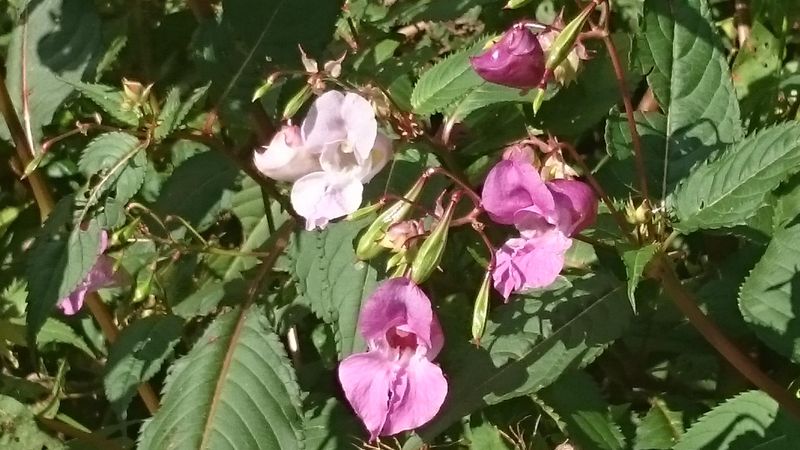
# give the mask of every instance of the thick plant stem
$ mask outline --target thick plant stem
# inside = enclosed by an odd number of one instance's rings
[[[7,126],[15,146],[17,157],[24,171],[33,159],[33,149],[31,149],[24,130],[20,122],[7,88],[4,73],[0,70],[0,111]],[[44,181],[37,172],[33,172],[28,177],[28,181],[40,212],[41,219],[44,220],[52,210],[54,205],[54,201],[52,196]]]
[[[604,33],[602,39],[606,47],[614,69],[615,75],[623,102],[627,121],[631,132],[632,144],[635,158],[636,170],[641,194],[644,199],[649,199],[646,170],[640,137],[636,128],[636,124],[634,114],[634,110],[631,99],[627,91],[624,72],[616,47],[608,33]]]
[[[689,292],[684,289],[680,280],[674,271],[667,257],[661,253],[654,262],[650,275],[660,280],[665,291],[682,313],[688,318],[690,322],[705,339],[719,353],[740,373],[757,387],[774,399],[782,408],[796,419],[800,421],[800,403],[791,393],[781,386],[766,374],[724,335],[720,329],[702,312]]]
[[[10,132],[11,136],[16,148],[17,157],[24,168],[33,160],[33,154],[11,100],[3,74],[0,72],[0,111]],[[91,312],[100,326],[107,341],[111,343],[115,340],[119,332],[110,314],[96,293],[86,295],[86,302]],[[34,171],[27,177],[43,222],[54,208],[54,199],[45,181],[38,172]],[[139,386],[139,393],[148,410],[153,413],[158,409],[159,401],[157,396],[150,385],[146,383]]]

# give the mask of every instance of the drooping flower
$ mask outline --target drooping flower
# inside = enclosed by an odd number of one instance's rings
[[[382,283],[366,302],[361,312],[358,325],[359,331],[367,342],[368,350],[348,357],[340,363],[338,371],[339,379],[347,399],[369,432],[371,441],[380,435],[391,435],[418,427],[429,421],[436,415],[444,401],[448,389],[447,382],[440,368],[432,362],[441,349],[444,341],[442,330],[431,306],[430,300],[420,288],[406,278],[394,278]]]
[[[108,237],[106,231],[102,229],[100,239],[100,245],[98,249],[98,257],[95,263],[87,275],[75,289],[72,293],[58,301],[58,306],[65,315],[75,315],[82,307],[85,296],[89,293],[104,288],[113,286],[117,284],[117,279],[114,269],[114,261],[110,257],[103,254],[107,248],[108,242]]]
[[[275,180],[293,182],[307,174],[320,170],[319,155],[304,143],[300,133],[300,128],[296,126],[286,125],[273,136],[269,145],[265,146],[254,154],[254,162],[257,169],[266,176]]]
[[[471,65],[478,75],[489,82],[521,89],[531,89],[539,85],[545,71],[545,58],[543,50],[536,35],[523,22],[515,24],[503,34],[501,38],[482,53],[470,58]]]
[[[273,139],[266,151],[254,155],[255,164],[264,175],[277,180],[294,182],[291,194],[291,203],[297,213],[306,218],[306,229],[323,228],[333,219],[345,216],[357,210],[362,200],[363,184],[369,182],[385,165],[391,157],[391,141],[379,131],[375,114],[369,102],[358,94],[329,91],[316,98],[300,128],[288,126],[283,128]]]
[[[495,287],[506,299],[513,292],[525,289],[544,287],[552,283],[563,267],[565,253],[571,245],[570,237],[581,231],[593,222],[597,213],[597,200],[591,188],[581,181],[562,179],[545,182],[530,162],[514,157],[512,152],[511,158],[499,162],[488,174],[482,195],[482,205],[492,219],[502,224],[512,224],[520,231],[520,236],[509,239],[495,254],[495,266],[492,274]]]

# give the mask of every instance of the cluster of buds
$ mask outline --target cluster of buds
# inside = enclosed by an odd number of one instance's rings
[[[634,226],[634,233],[639,241],[644,242],[654,242],[660,240],[665,237],[665,233],[667,226],[667,219],[664,215],[662,210],[652,208],[648,200],[644,200],[637,207],[632,198],[629,198],[625,205],[625,218],[627,222]]]
[[[144,116],[150,109],[149,102],[151,91],[153,84],[144,85],[137,81],[129,80],[124,77],[122,81],[123,89],[123,95],[120,106],[123,111],[133,111],[140,117]]]
[[[552,139],[545,143],[541,141],[529,139],[524,139],[505,148],[503,155],[503,159],[510,159],[525,160],[531,162],[533,166],[538,167],[541,178],[545,181],[549,181],[559,179],[572,179],[578,177],[578,172],[565,161],[560,146]]]
[[[445,248],[448,234],[455,208],[461,198],[461,191],[454,191],[446,207],[437,207],[436,218],[426,227],[425,220],[409,219],[413,204],[418,198],[432,171],[424,173],[403,197],[387,207],[365,231],[357,244],[356,255],[360,260],[368,260],[376,257],[388,249],[393,253],[387,263],[387,270],[393,270],[393,276],[407,276],[416,283],[423,283],[438,266]]]

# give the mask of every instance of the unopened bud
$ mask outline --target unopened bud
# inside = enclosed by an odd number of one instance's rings
[[[471,329],[473,341],[476,345],[479,344],[481,338],[484,333],[488,309],[491,277],[491,272],[487,271],[477,294],[474,305]]]
[[[251,102],[254,102],[262,97],[268,93],[272,88],[276,82],[279,77],[279,73],[273,73],[258,87],[251,98]]]
[[[287,102],[283,110],[282,117],[284,121],[294,116],[307,100],[311,97],[312,93],[311,85],[306,84]]]
[[[109,241],[111,247],[127,242],[131,238],[133,237],[141,221],[141,217],[136,217],[132,221],[113,233]]]
[[[155,272],[155,262],[154,264],[142,267],[137,273],[135,286],[131,303],[137,303],[146,300],[150,294]]]
[[[137,81],[134,81],[123,78],[122,82],[123,86],[123,91],[125,99],[134,105],[139,105],[144,103],[148,100],[153,83],[146,86]]]
[[[420,284],[428,278],[438,266],[447,243],[447,239],[451,220],[457,203],[460,198],[461,193],[458,191],[451,196],[451,200],[441,219],[436,225],[420,247],[411,265],[410,276],[411,280],[417,284]]]
[[[412,206],[411,202],[415,201],[421,192],[428,177],[423,174],[405,195],[403,199],[399,200],[390,206],[382,213],[377,218],[367,229],[362,236],[359,241],[356,248],[356,256],[362,260],[368,260],[373,258],[383,251],[384,247],[380,245],[389,226],[404,219],[410,211]]]

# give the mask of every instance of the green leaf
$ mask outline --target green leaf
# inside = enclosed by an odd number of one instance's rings
[[[35,342],[37,335],[59,300],[69,295],[87,275],[98,258],[101,231],[95,221],[90,221],[84,230],[76,228],[67,236],[60,234],[51,235],[47,234],[40,235],[28,255],[26,274],[29,292],[27,310],[28,342]]]
[[[121,332],[118,339],[110,346],[108,358],[105,367],[104,383],[106,396],[118,413],[123,413],[136,393],[137,387],[151,378],[160,370],[163,363],[172,353],[174,346],[180,339],[184,324],[181,318],[171,315],[153,315],[136,321]]]
[[[61,442],[39,429],[33,414],[26,406],[11,397],[0,395],[0,431],[0,448],[7,450],[22,450],[41,449],[58,450],[66,448]]]
[[[303,448],[302,415],[299,390],[294,373],[279,339],[267,322],[262,308],[250,307],[244,310],[237,309],[218,317],[208,328],[189,353],[174,364],[166,381],[161,407],[152,420],[145,424],[138,447],[143,450],[181,449],[247,449],[286,450]]]
[[[81,83],[83,82],[68,82],[69,84],[115,119],[127,125],[135,127],[139,125],[139,118],[133,110],[129,109],[123,109],[122,104],[124,99],[124,95],[121,89],[101,84]]]
[[[364,433],[363,426],[349,408],[333,398],[328,398],[324,401],[318,401],[306,407],[305,424],[305,450],[336,450],[350,448],[356,448],[362,441]]]
[[[423,73],[414,87],[411,98],[411,103],[415,113],[423,115],[429,115],[437,112],[441,112],[461,98],[465,97],[470,91],[486,84],[475,72],[470,65],[469,56],[479,53],[488,39],[479,37],[476,42],[466,49],[453,53]]]
[[[797,318],[797,305],[800,300],[800,290],[797,290],[800,279],[800,225],[794,225],[775,234],[762,258],[756,265],[741,288],[739,300],[739,307],[744,318],[751,326],[759,337],[775,350],[796,362],[800,362],[800,323]]]
[[[265,243],[270,235],[269,228],[269,221],[265,212],[264,200],[260,185],[250,177],[245,177],[241,189],[232,196],[230,210],[239,220],[242,227],[243,239],[241,245],[233,250],[245,253],[255,251]],[[212,255],[208,260],[208,265],[222,281],[229,281],[240,276],[242,272],[250,269],[258,263],[258,258],[252,255],[243,254],[239,255]],[[271,214],[275,221],[274,225],[277,229],[286,219],[286,215],[280,211],[280,206],[273,201]]]
[[[192,109],[206,94],[210,86],[210,83],[192,91],[185,101],[181,101],[180,96],[180,89],[176,88],[171,89],[157,120],[158,124],[155,130],[155,138],[160,141],[165,138],[183,124],[189,113]]]
[[[64,81],[80,81],[89,68],[89,64],[99,49],[101,33],[101,25],[93,2],[88,0],[43,0],[28,2],[11,34],[5,66],[8,90],[18,115],[34,143],[38,144],[42,137],[42,127],[51,123],[54,114],[61,104],[74,89]],[[29,128],[25,123],[23,111],[23,98],[27,94]],[[9,139],[8,131],[4,121],[0,121],[0,138]]]
[[[674,411],[670,410],[664,401],[656,398],[652,401],[652,405],[650,409],[638,425],[636,431],[634,450],[665,450],[672,449],[676,442],[680,439],[684,432],[683,419],[683,413],[680,411]]]
[[[641,279],[647,265],[659,249],[659,244],[652,243],[642,247],[633,248],[629,248],[623,251],[622,258],[625,265],[627,276],[627,295],[634,313],[636,313],[635,291]]]
[[[96,191],[95,198],[113,186],[115,190],[115,201],[125,203],[138,192],[144,181],[146,170],[147,160],[143,145],[136,137],[124,132],[109,132],[100,135],[91,141],[84,150],[78,165],[79,169],[87,178],[98,175],[100,180],[95,187]]]
[[[736,144],[715,160],[699,167],[676,189],[671,203],[678,221],[674,227],[685,233],[700,229],[711,229],[741,225],[761,208],[767,195],[790,176],[800,170],[800,123],[785,123],[762,131]]]
[[[751,26],[749,35],[744,45],[737,54],[732,67],[733,81],[739,98],[747,97],[752,87],[754,95],[759,96],[762,92],[755,83],[775,74],[782,67],[782,56],[783,48],[781,43],[760,21],[754,20]]]
[[[651,87],[660,105],[667,112],[666,145],[666,172],[669,177],[676,178],[669,172],[685,173],[685,169],[704,159],[714,150],[737,141],[742,135],[739,106],[733,87],[725,54],[721,51],[722,45],[713,27],[706,0],[646,0],[642,39],[638,42],[639,56]]]
[[[323,320],[332,325],[340,358],[343,358],[363,348],[363,341],[357,331],[357,324],[362,302],[372,291],[377,282],[377,272],[373,267],[356,259],[354,242],[360,231],[370,223],[373,218],[367,218],[357,221],[332,224],[322,231],[302,231],[295,236],[288,251],[298,283],[297,289],[303,303],[308,304],[314,313]]]
[[[234,188],[239,172],[238,168],[225,156],[216,151],[207,151],[191,157],[179,166],[175,170],[165,183],[153,209],[162,216],[173,215],[180,216],[197,228],[201,230],[211,225],[216,218],[217,214],[229,198],[229,192]]]
[[[61,343],[70,345],[82,351],[90,357],[94,357],[93,353],[82,338],[68,325],[53,318],[48,318],[43,325],[37,337],[37,343],[39,350],[48,344]],[[11,318],[4,320],[0,320],[0,339],[5,339],[17,345],[27,346],[26,329],[26,319],[23,317],[19,318]]]
[[[800,436],[795,420],[779,410],[778,404],[765,393],[758,391],[749,391],[732,398],[713,409],[693,424],[673,450],[724,450],[789,449],[795,448],[797,441]]]
[[[621,450],[625,448],[625,440],[619,427],[611,418],[608,405],[602,396],[600,389],[590,376],[582,372],[571,372],[560,377],[556,382],[539,392],[537,396],[558,415],[560,424],[566,431],[570,439],[582,447],[600,450]]]
[[[631,315],[622,287],[613,285],[605,277],[590,275],[582,278],[577,278],[551,291],[523,297],[491,311],[481,346],[477,348],[465,339],[455,341],[451,339],[440,359],[449,381],[449,393],[444,405],[435,419],[418,430],[420,438],[411,439],[405,448],[419,448],[423,440],[429,441],[464,416],[483,407],[516,397],[533,393],[555,381],[564,370],[586,365],[593,361],[609,343],[619,337],[629,322]]]

